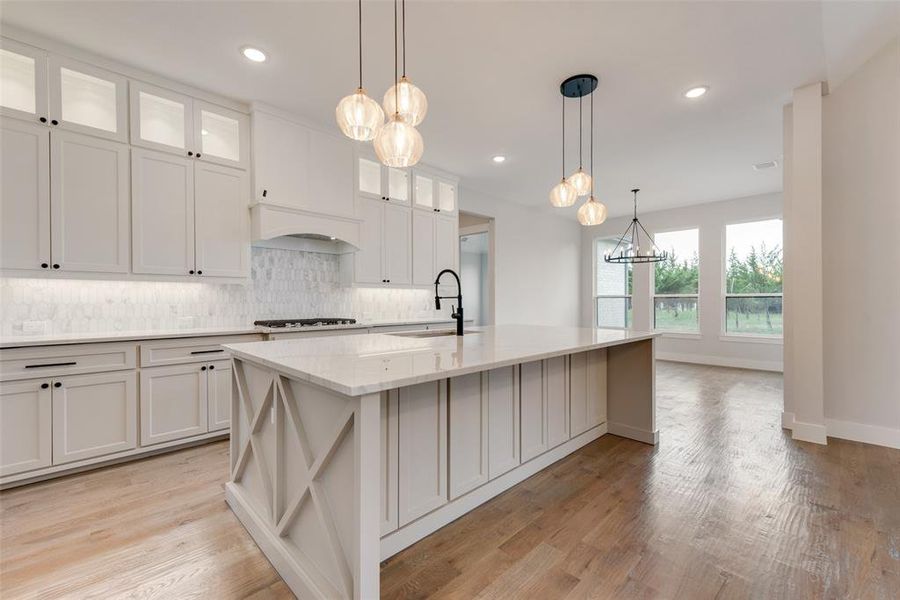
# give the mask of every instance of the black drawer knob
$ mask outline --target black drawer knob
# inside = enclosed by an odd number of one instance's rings
[[[193,152],[192,151],[188,151],[187,154],[189,156],[193,156]]]
[[[207,369],[207,367],[206,366],[202,366],[201,369],[201,371],[206,371]]]
[[[60,265],[55,263],[52,265],[53,269],[59,269],[60,267]]]
[[[190,269],[189,274],[193,275],[194,274],[194,270],[191,270]]]
[[[52,126],[53,124],[54,126],[59,124],[58,120],[54,119],[51,122]]]
[[[61,382],[55,382],[54,385],[55,388],[60,388],[62,386]]]
[[[198,275],[202,275],[202,270],[198,270],[197,273]]]
[[[201,157],[201,153],[198,152],[196,155],[197,158],[200,158]]]
[[[42,263],[41,266],[43,268],[49,268],[49,264],[47,263]]]
[[[214,365],[210,365],[209,368],[210,370],[214,370],[215,368],[215,366]]]
[[[41,389],[45,389],[49,388],[49,384],[47,383],[42,383],[41,385]]]
[[[40,117],[39,120],[41,123],[45,123],[47,122],[47,118],[45,117]]]

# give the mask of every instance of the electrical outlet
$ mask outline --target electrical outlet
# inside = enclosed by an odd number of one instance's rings
[[[45,332],[45,321],[24,321],[22,324],[22,329],[23,333],[28,334],[41,334]]]

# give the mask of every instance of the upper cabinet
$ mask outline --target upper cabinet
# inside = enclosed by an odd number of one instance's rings
[[[31,120],[41,120],[45,123],[49,122],[47,79],[47,53],[40,49],[3,38],[0,42],[0,114]]]
[[[123,142],[128,141],[127,78],[90,65],[53,55],[49,62],[50,112],[51,124],[60,128]]]
[[[173,153],[209,162],[246,169],[249,164],[249,119],[248,115],[217,106],[185,95],[137,81],[132,81],[130,99],[131,129],[131,144]]]
[[[361,154],[357,159],[357,192],[360,197],[386,201],[406,205],[410,204],[410,171],[407,169],[387,167],[380,164],[377,159],[367,154]]]
[[[421,209],[451,215],[457,214],[457,199],[456,182],[448,178],[437,176],[428,171],[416,170],[413,176],[413,191],[414,207]]]
[[[447,180],[437,179],[437,204],[438,212],[449,214],[457,214],[457,188],[455,182]]]

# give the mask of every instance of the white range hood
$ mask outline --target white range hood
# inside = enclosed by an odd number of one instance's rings
[[[328,215],[296,208],[264,203],[258,203],[251,208],[251,232],[253,243],[256,246],[315,251],[339,254],[356,252],[360,247],[360,228],[361,220],[353,217]]]

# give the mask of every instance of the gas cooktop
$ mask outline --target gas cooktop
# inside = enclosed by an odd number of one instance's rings
[[[255,326],[274,328],[295,328],[310,327],[332,325],[342,325],[355,324],[357,320],[350,318],[308,318],[306,319],[290,319],[258,320],[253,322]]]

